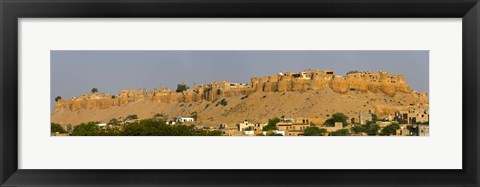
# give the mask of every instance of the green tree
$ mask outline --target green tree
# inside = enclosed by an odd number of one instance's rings
[[[148,119],[144,120],[139,121],[141,122],[133,123],[128,125],[124,127],[123,135],[128,136],[219,136],[223,135],[223,132],[214,130],[213,131],[207,130],[196,130],[194,125],[186,126],[188,125],[166,125],[165,121],[160,121],[152,119]]]
[[[57,102],[63,98],[61,96],[57,96],[55,99],[55,102]]]
[[[261,130],[266,131],[277,130],[276,124],[281,121],[280,119],[275,117],[276,118],[273,118],[269,119],[267,125],[263,127],[263,129]]]
[[[97,93],[98,91],[98,89],[96,88],[92,88],[91,91],[91,93]]]
[[[380,128],[380,126],[374,123],[367,123],[365,132],[370,136],[378,135]]]
[[[364,132],[365,132],[365,126],[361,125],[358,125],[354,126],[351,130],[354,134],[358,134]]]
[[[326,125],[329,126],[334,126],[335,122],[342,122],[343,126],[346,126],[347,124],[348,115],[347,117],[345,114],[341,113],[336,113],[332,115],[331,118],[327,119],[325,122]]]
[[[57,132],[61,133],[65,133],[68,131],[65,131],[63,127],[59,124],[53,123],[51,123],[51,132],[53,133]]]
[[[333,136],[348,136],[349,134],[349,130],[347,129],[342,129],[335,131],[330,134]]]
[[[389,136],[390,135],[396,134],[396,130],[400,129],[401,128],[400,125],[396,124],[397,123],[393,123],[385,127],[381,130],[381,135]]]
[[[182,92],[187,90],[190,88],[184,83],[180,83],[182,84],[178,84],[177,87],[176,92]]]
[[[79,125],[78,125],[73,129],[72,136],[97,136],[100,134],[101,130],[101,128],[94,122],[89,122],[87,123],[83,123]]]
[[[225,135],[223,131],[214,130],[206,129],[195,129],[194,125],[186,126],[188,125],[167,125],[164,120],[159,120],[154,118],[150,118],[124,126],[115,126],[99,127],[96,122],[83,123],[75,127],[71,135],[74,136],[220,136]]]
[[[378,116],[374,114],[372,114],[372,122],[375,123],[378,121]]]
[[[304,135],[307,136],[323,136],[327,131],[325,129],[317,127],[307,127],[304,131]]]

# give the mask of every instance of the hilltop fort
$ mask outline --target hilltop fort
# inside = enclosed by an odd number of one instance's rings
[[[154,90],[148,91],[140,89],[131,89],[123,90],[116,95],[99,93],[87,94],[65,100],[61,99],[55,104],[55,111],[66,110],[76,111],[84,109],[88,110],[96,108],[103,109],[107,109],[113,106],[121,106],[135,101],[146,100],[165,103],[180,102],[188,103],[203,100],[212,101],[239,95],[247,95],[256,92],[279,92],[317,90],[321,90],[327,87],[338,93],[345,93],[349,91],[375,92],[382,92],[392,98],[397,92],[410,93],[409,86],[406,82],[403,75],[390,74],[382,71],[378,72],[350,72],[344,76],[336,76],[332,70],[327,71],[307,70],[298,73],[286,72],[281,72],[274,76],[252,77],[250,84],[225,82],[216,82],[199,86],[195,84],[192,88],[182,92],[176,92],[172,91],[168,88],[159,88]],[[426,93],[417,93],[419,97],[426,101],[427,97]]]
[[[183,116],[195,113],[198,117],[200,122],[208,124],[222,123],[229,121],[248,119],[261,121],[277,115],[289,116],[300,115],[304,117],[321,117],[325,118],[332,112],[339,111],[352,115],[358,115],[362,111],[370,111],[384,116],[393,115],[397,112],[411,110],[415,108],[428,108],[428,98],[426,93],[421,93],[411,90],[403,75],[391,74],[383,71],[375,72],[364,72],[352,71],[342,76],[336,75],[334,71],[305,70],[300,72],[280,72],[276,75],[256,77],[252,77],[248,83],[217,82],[201,85],[194,84],[191,88],[181,92],[172,91],[168,88],[160,88],[152,90],[136,89],[125,89],[115,95],[100,93],[86,94],[68,99],[59,99],[55,105],[52,117],[52,122],[75,124],[89,119],[102,121],[128,114],[137,114],[146,116],[159,113],[171,116]],[[228,105],[217,105],[220,100],[227,101]]]

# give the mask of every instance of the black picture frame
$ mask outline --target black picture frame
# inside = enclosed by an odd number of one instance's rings
[[[6,186],[198,186],[343,186],[479,186],[479,148],[480,148],[478,111],[479,47],[480,6],[477,0],[355,0],[223,0],[145,0],[141,1],[131,0],[105,1],[83,0],[0,0],[1,23],[0,99],[0,185]],[[463,129],[462,133],[463,169],[459,170],[291,170],[83,170],[30,170],[18,169],[18,56],[18,18],[55,18],[57,17],[80,18],[174,17],[195,17],[210,18],[214,17],[237,18],[253,18],[257,17],[270,18],[286,17],[291,18],[318,17],[365,18],[462,18],[463,61],[462,65],[463,77]],[[417,158],[422,156],[413,154],[412,158]]]

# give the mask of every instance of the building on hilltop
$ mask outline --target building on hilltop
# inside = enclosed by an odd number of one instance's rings
[[[142,89],[127,89],[120,91],[117,95],[103,94],[98,93],[94,94],[87,94],[69,99],[60,99],[55,105],[55,112],[62,110],[78,111],[84,109],[88,110],[93,109],[104,109],[115,106],[122,106],[132,102],[143,101],[149,101],[162,103],[189,102],[195,102],[204,100],[213,101],[220,99],[237,96],[245,96],[257,92],[292,92],[312,90],[318,90],[329,88],[338,93],[346,93],[350,91],[370,91],[374,93],[381,92],[392,97],[398,92],[411,92],[407,83],[406,83],[403,75],[391,74],[382,71],[378,72],[363,72],[353,71],[344,76],[337,76],[333,70],[327,70],[323,71],[310,69],[298,72],[280,72],[276,75],[269,76],[251,77],[250,83],[240,83],[223,81],[200,85],[194,84],[192,88],[182,92],[177,92],[173,91],[168,88],[159,88],[149,91]],[[428,114],[413,116],[413,114],[406,119],[415,117],[415,121],[423,121],[428,120]],[[428,98],[426,94],[414,94],[423,102],[428,102]]]

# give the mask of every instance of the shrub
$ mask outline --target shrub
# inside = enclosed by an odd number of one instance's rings
[[[400,129],[400,125],[396,124],[397,123],[393,123],[385,127],[381,130],[381,135],[385,135],[387,136],[392,135],[396,133],[396,130]]]
[[[320,136],[324,135],[327,131],[324,129],[317,127],[307,127],[304,131],[304,135],[307,136]]]
[[[217,107],[220,103],[220,105],[225,106],[229,103],[224,99],[220,100],[216,105]]]
[[[96,122],[83,123],[75,127],[71,135],[74,136],[221,136],[224,134],[222,131],[214,130],[196,130],[194,125],[186,126],[188,125],[167,125],[165,121],[152,118],[151,119],[147,119],[124,126],[118,127],[99,127]]]
[[[330,134],[333,136],[348,136],[349,134],[349,130],[347,129],[342,129],[335,131]]]
[[[100,134],[101,130],[97,123],[93,122],[88,122],[90,123],[83,123],[79,125],[78,125],[73,129],[72,136],[96,136]]]

